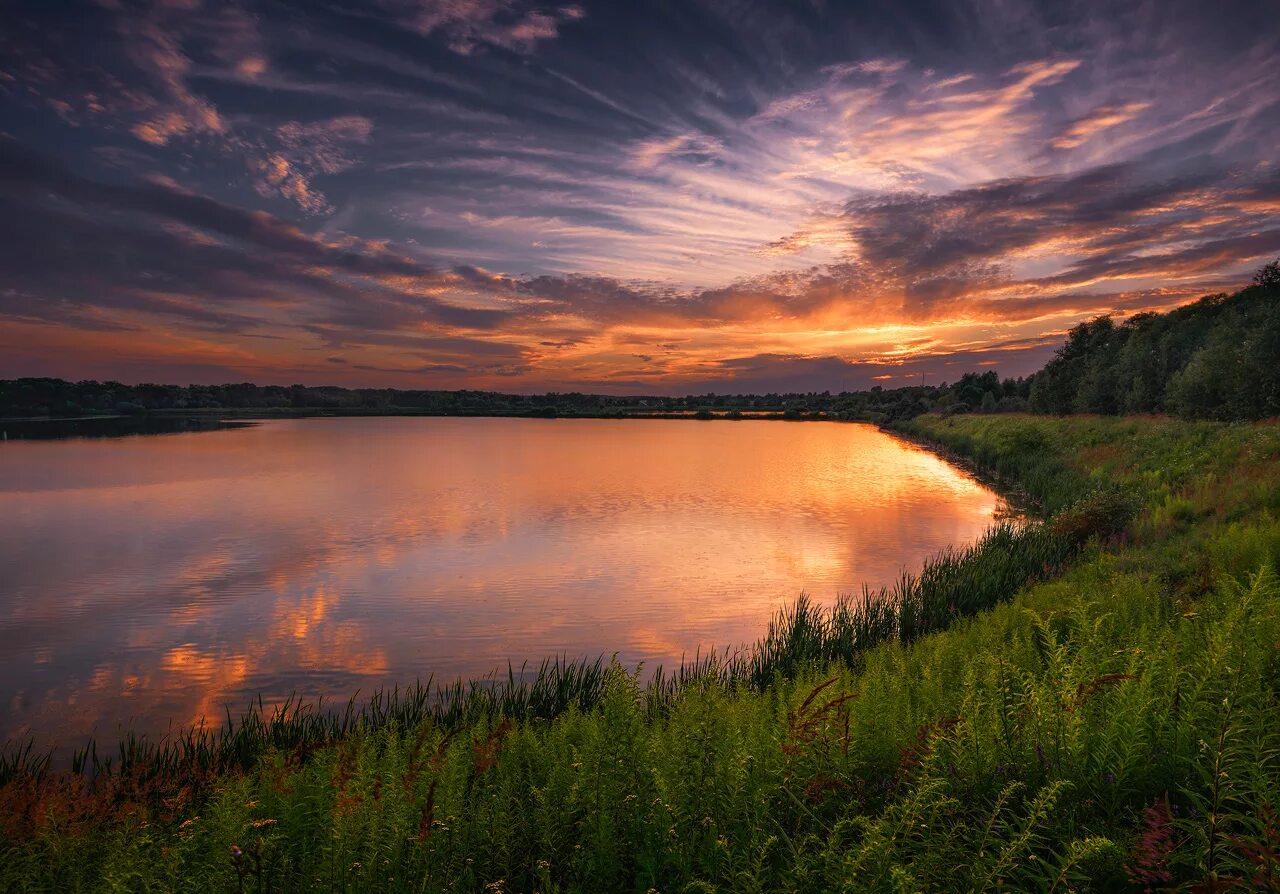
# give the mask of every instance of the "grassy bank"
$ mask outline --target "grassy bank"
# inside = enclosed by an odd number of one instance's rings
[[[1246,890],[1280,884],[1276,701],[1280,678],[1280,586],[1271,568],[1280,546],[1280,427],[1212,425],[1138,419],[925,416],[907,431],[972,458],[1041,505],[1047,522],[996,530],[977,546],[942,556],[883,598],[871,593],[826,610],[801,601],[751,653],[715,657],[648,681],[607,665],[548,666],[535,682],[413,691],[334,715],[295,709],[159,748],[133,742],[113,757],[80,755],[81,774],[57,773],[31,754],[0,769],[0,888],[21,890],[334,890],[493,891],[1124,890],[1200,884]]]

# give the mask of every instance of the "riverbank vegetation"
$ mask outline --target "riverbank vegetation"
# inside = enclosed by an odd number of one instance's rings
[[[805,891],[1274,889],[1280,882],[1280,734],[1274,721],[1280,684],[1280,426],[1138,418],[926,415],[904,424],[904,431],[967,457],[1038,505],[1044,520],[998,529],[977,545],[941,556],[887,594],[864,594],[829,607],[802,600],[778,618],[754,650],[711,656],[659,675],[600,663],[546,665],[534,678],[389,694],[337,714],[298,706],[253,712],[223,732],[195,733],[159,749],[133,741],[114,754],[80,753],[70,773],[32,753],[12,753],[0,768],[0,888],[19,890]]]

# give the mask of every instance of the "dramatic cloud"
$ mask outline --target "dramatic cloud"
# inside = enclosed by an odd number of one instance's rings
[[[1015,293],[1027,299],[1048,286],[1078,286],[1147,278],[1175,282],[1263,258],[1280,251],[1275,238],[1274,212],[1267,209],[1280,195],[1280,178],[1266,165],[1249,172],[1201,171],[1160,180],[1143,180],[1159,171],[1118,164],[1064,177],[1030,177],[1002,180],[941,195],[906,194],[861,198],[848,203],[845,214],[857,258],[904,285],[905,295],[929,305],[936,299],[981,297],[986,292]],[[1048,277],[1012,279],[1015,271],[1055,257],[1060,271]]]
[[[833,389],[954,376],[978,366],[1017,375],[1033,370],[1065,329],[1090,315],[1159,309],[1243,282],[1252,268],[1280,253],[1280,171],[1270,149],[1280,143],[1280,41],[1268,3],[1234,0],[1217,10],[1189,0],[910,4],[888,15],[872,5],[775,3],[579,4],[508,0],[406,0],[321,4],[168,0],[102,0],[64,8],[19,1],[0,35],[0,271],[0,375],[35,374],[618,391]]]

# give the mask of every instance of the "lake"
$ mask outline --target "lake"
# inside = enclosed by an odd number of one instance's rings
[[[108,439],[0,443],[0,739],[34,736],[40,744],[78,744],[92,732],[110,746],[122,725],[150,734],[239,710],[259,693],[269,704],[294,694],[337,698],[421,677],[473,677],[549,656],[616,656],[628,666],[678,663],[682,655],[748,643],[762,633],[772,612],[805,592],[820,601],[888,583],[947,545],[972,542],[1004,507],[999,497],[945,460],[867,425],[765,421],[325,418],[269,421],[227,430]]]

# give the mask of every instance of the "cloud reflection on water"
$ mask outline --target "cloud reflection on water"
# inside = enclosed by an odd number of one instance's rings
[[[152,733],[205,716],[213,722],[259,693],[271,703],[294,693],[346,698],[352,691],[427,677],[479,676],[512,661],[618,654],[625,663],[670,664],[686,653],[747,643],[760,634],[771,612],[803,591],[820,600],[890,581],[940,548],[975,538],[1000,507],[997,497],[937,457],[861,425],[744,422],[456,419],[271,421],[253,428],[159,438],[9,444],[0,471],[0,565],[12,570],[0,603],[0,736],[37,732],[50,740],[75,741],[93,729],[108,739],[121,722]]]

